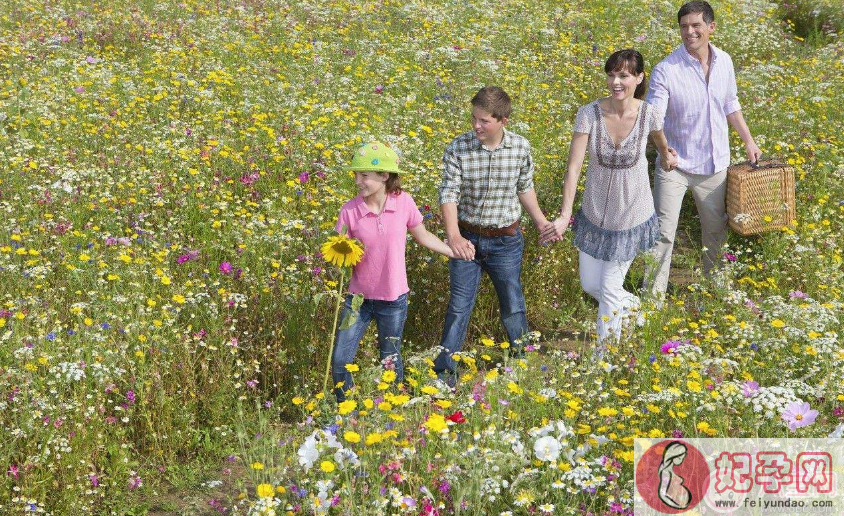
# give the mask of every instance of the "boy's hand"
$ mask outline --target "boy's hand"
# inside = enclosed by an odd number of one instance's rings
[[[547,225],[540,235],[540,243],[544,245],[545,244],[561,240],[569,225],[569,217],[560,216],[556,219]]]
[[[545,220],[545,222],[537,225],[537,228],[539,232],[539,243],[543,245],[549,242],[552,242],[556,240],[555,233],[556,235],[555,229],[554,222]]]

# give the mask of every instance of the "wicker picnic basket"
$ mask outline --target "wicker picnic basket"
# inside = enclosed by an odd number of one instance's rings
[[[756,163],[746,162],[730,166],[727,173],[727,184],[726,207],[730,227],[736,232],[745,236],[778,230],[784,226],[788,226],[796,219],[795,206],[795,186],[794,171],[792,167],[775,160],[763,160]]]

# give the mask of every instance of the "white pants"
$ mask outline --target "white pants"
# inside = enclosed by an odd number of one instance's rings
[[[679,170],[665,171],[657,166],[654,179],[654,199],[660,225],[660,236],[652,252],[656,264],[645,273],[645,287],[659,298],[666,292],[673,249],[683,198],[687,190],[691,189],[700,219],[702,231],[702,245],[705,249],[702,260],[704,274],[708,275],[721,261],[721,249],[727,238],[727,224],[728,220],[725,207],[726,181],[726,169],[712,175],[698,175],[685,173]]]
[[[628,316],[631,308],[638,308],[640,304],[639,298],[623,288],[624,279],[633,260],[621,262],[598,260],[580,250],[579,255],[579,272],[582,288],[599,303],[598,309],[597,326],[598,341],[602,342],[607,336],[612,335],[616,338],[620,338],[623,319]]]

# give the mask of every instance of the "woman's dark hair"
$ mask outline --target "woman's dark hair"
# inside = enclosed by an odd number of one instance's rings
[[[402,192],[400,177],[397,173],[391,172],[390,173],[385,185],[385,189],[388,194],[398,194]]]
[[[604,69],[607,74],[618,71],[625,70],[634,75],[644,74],[644,60],[641,53],[633,49],[625,49],[614,52],[608,59],[605,64]],[[642,82],[636,86],[634,97],[638,99],[644,99],[646,88],[646,81],[644,77]]]

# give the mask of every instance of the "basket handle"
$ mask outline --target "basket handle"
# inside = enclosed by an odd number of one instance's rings
[[[787,166],[783,163],[777,162],[775,161],[762,165],[759,164],[758,159],[756,162],[752,162],[748,161],[747,162],[753,170],[762,170],[771,168],[775,168]]]

